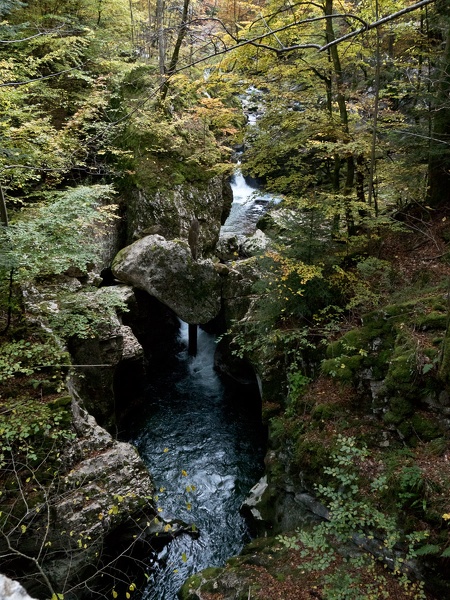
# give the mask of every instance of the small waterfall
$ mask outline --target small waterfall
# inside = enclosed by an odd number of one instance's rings
[[[256,185],[250,185],[242,174],[238,163],[235,173],[230,181],[233,194],[233,201],[230,213],[225,223],[221,229],[220,237],[227,237],[231,235],[250,235],[254,233],[258,219],[266,212],[270,205],[279,203],[281,200],[272,195],[261,192]]]

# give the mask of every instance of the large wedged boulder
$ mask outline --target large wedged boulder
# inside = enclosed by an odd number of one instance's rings
[[[221,280],[211,260],[194,260],[187,242],[180,240],[167,240],[159,235],[149,235],[122,249],[115,258],[112,265],[113,275],[121,281],[145,291],[173,310],[184,322],[200,324],[208,322],[218,315],[221,307]]]

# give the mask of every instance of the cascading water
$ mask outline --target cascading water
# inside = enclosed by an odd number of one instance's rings
[[[182,323],[180,333],[180,348],[175,365],[152,380],[147,392],[151,415],[133,441],[152,474],[158,492],[158,503],[166,520],[180,519],[188,523],[194,523],[200,533],[198,540],[184,534],[172,541],[159,557],[158,565],[142,597],[146,600],[174,600],[181,585],[188,576],[207,567],[223,565],[228,558],[240,552],[247,537],[246,525],[239,512],[239,506],[262,473],[264,448],[264,434],[260,419],[260,410],[257,389],[251,390],[246,387],[227,387],[219,378],[214,369],[213,361],[215,345],[214,337],[203,331],[199,332],[197,356],[189,357],[187,349],[187,325]]]
[[[269,204],[278,203],[279,199],[274,198],[271,194],[265,194],[258,190],[256,186],[250,185],[243,176],[238,166],[231,180],[231,185],[233,193],[233,201],[230,213],[225,223],[221,229],[221,236],[236,235],[248,235],[254,233],[257,221],[267,209]]]

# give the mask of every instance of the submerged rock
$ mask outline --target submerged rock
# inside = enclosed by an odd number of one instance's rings
[[[112,270],[115,276],[121,281],[144,290],[174,311],[184,322],[201,324],[210,321],[219,313],[221,305],[221,280],[211,260],[194,260],[187,242],[180,240],[167,240],[159,235],[149,235],[137,241],[120,251],[113,261]]]

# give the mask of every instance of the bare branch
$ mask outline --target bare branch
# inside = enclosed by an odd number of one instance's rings
[[[52,30],[37,33],[37,34],[32,35],[25,38],[16,39],[8,40],[0,40],[0,44],[7,44],[20,43],[25,42],[38,37],[46,35],[51,35],[59,31],[64,28],[65,25],[61,25],[61,26]]]
[[[366,22],[358,16],[352,13],[339,13],[331,15],[325,15],[307,18],[300,21],[294,21],[283,26],[263,33],[252,38],[238,42],[233,46],[225,49],[217,54],[221,54],[241,47],[247,45],[258,45],[279,54],[291,52],[295,50],[312,48],[322,52],[327,50],[331,47],[336,45],[372,29],[377,28],[410,12],[412,12],[435,2],[435,0],[421,0],[421,1],[376,21],[371,23]],[[297,44],[280,48],[273,47],[269,45],[258,44],[259,41],[283,31],[318,21],[337,18],[353,19],[358,21],[364,25],[356,30],[350,32],[324,45],[315,43]],[[219,22],[223,27],[223,23],[217,19],[213,19]],[[201,60],[208,60],[206,58]]]
[[[66,73],[81,69],[82,64],[81,66],[74,67],[69,69],[63,70],[56,73],[45,76],[38,77],[30,80],[19,82],[14,82],[0,83],[0,87],[16,87],[30,84],[35,82],[44,80],[59,76]]]
[[[364,27],[349,33],[334,40],[319,49],[319,53],[326,50],[330,47],[340,43],[371,29],[377,28],[388,22],[394,20],[403,15],[414,11],[427,5],[429,5],[435,2],[435,0],[421,0],[420,2],[405,8],[395,13],[393,13]]]

